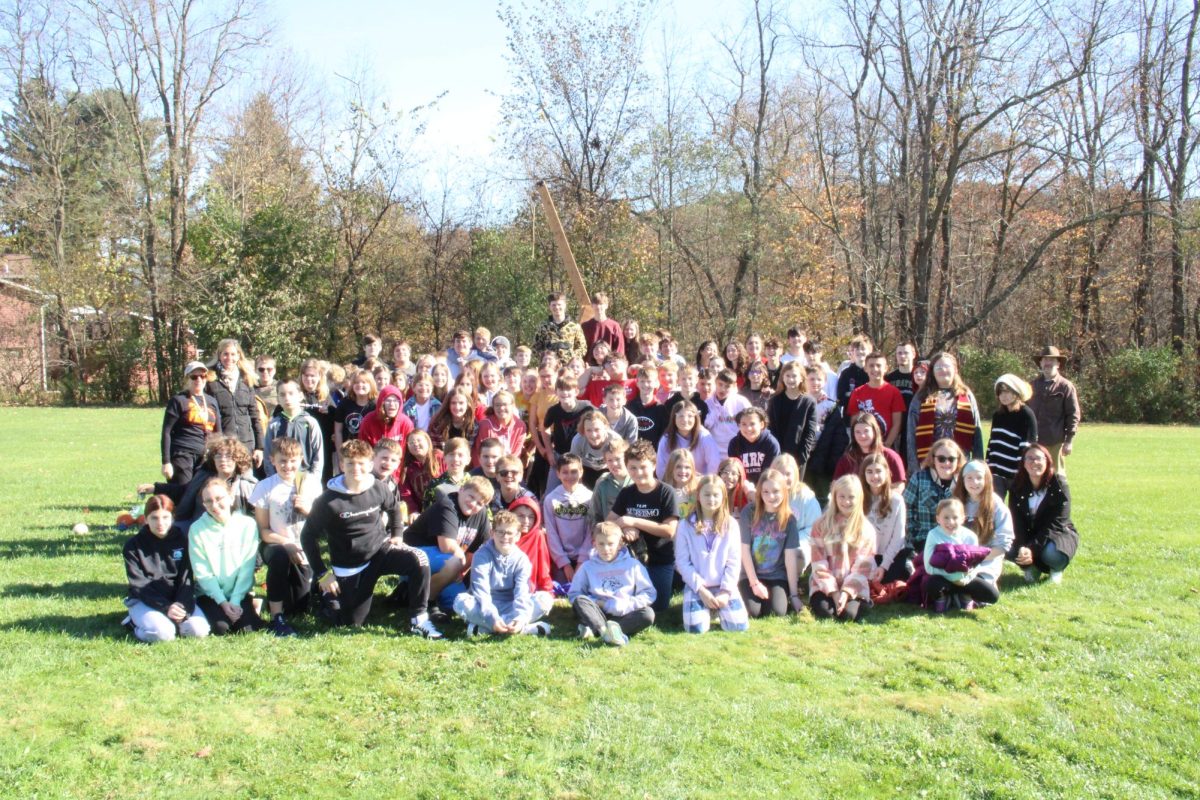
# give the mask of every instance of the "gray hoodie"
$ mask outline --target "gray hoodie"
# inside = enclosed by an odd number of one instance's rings
[[[506,556],[497,550],[493,541],[489,539],[474,555],[471,576],[470,592],[478,604],[480,612],[491,626],[497,622],[508,623],[515,619],[525,625],[531,620],[534,608],[530,593],[531,562],[526,554],[516,547]]]
[[[656,591],[643,564],[632,556],[626,548],[622,548],[612,562],[604,562],[595,552],[577,569],[567,597],[573,603],[580,595],[587,595],[597,602],[605,613],[614,616],[623,616],[652,604],[656,598]]]

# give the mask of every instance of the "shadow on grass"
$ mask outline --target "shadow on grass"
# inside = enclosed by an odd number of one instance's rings
[[[35,558],[45,558],[72,556],[105,556],[115,558],[120,556],[126,540],[137,531],[119,531],[114,527],[102,526],[92,529],[91,533],[84,535],[75,535],[67,531],[56,537],[28,538],[19,538],[0,542],[0,559]]]
[[[128,587],[123,583],[92,581],[77,581],[58,584],[47,583],[43,584],[21,583],[8,585],[0,589],[0,596],[9,597],[56,597],[91,600],[124,597]]]
[[[106,513],[119,514],[128,512],[132,502],[123,505],[106,503],[96,504],[81,503],[77,504],[62,504],[42,505],[41,509],[47,511],[90,513]]]
[[[83,617],[75,617],[63,615],[44,615],[17,620],[0,625],[0,630],[60,634],[80,639],[90,639],[127,640],[133,643],[138,642],[121,623],[127,612],[121,609],[115,612]]]

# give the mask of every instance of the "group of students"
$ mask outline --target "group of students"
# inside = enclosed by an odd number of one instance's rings
[[[274,360],[262,354],[251,363],[234,339],[219,343],[214,364],[188,363],[188,386],[166,406],[162,434],[163,483],[147,485],[146,524],[125,546],[130,626],[145,641],[265,628],[281,636],[296,634],[288,618],[311,610],[332,624],[359,626],[368,618],[380,577],[397,576],[387,603],[406,610],[411,633],[441,639],[439,615],[458,614],[469,633],[546,635],[556,596],[571,603],[579,636],[618,645],[665,616],[678,590],[685,631],[746,630],[751,618],[810,610],[815,617],[860,621],[875,604],[904,597],[935,611],[996,603],[1004,559],[1014,560],[1032,582],[1045,572],[1057,583],[1078,547],[1064,467],[1080,417],[1074,387],[1060,375],[1064,355],[1049,347],[1036,358],[1042,374],[1031,385],[1013,374],[995,382],[998,405],[985,451],[977,403],[948,352],[920,362],[911,343],[895,347],[896,370],[865,336],[852,339],[838,371],[825,364],[821,345],[794,327],[783,344],[754,335],[721,349],[705,341],[688,364],[667,331],[643,335],[632,321],[622,326],[607,317],[607,297],[596,294],[593,318],[582,326],[566,318],[566,298],[555,292],[532,347],[517,347],[483,329],[456,332],[449,351],[412,360],[407,343],[395,344],[392,364],[381,363],[379,338],[366,336],[360,357],[343,367],[305,359],[294,379],[277,380]],[[255,572],[265,566],[265,600],[254,596]]]

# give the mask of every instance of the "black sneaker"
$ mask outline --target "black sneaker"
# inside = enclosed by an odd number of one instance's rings
[[[296,630],[288,624],[282,614],[275,614],[266,628],[277,637],[293,637],[298,635]]]
[[[322,594],[320,600],[315,616],[330,626],[338,626],[340,619],[340,602],[336,597],[326,594]]]

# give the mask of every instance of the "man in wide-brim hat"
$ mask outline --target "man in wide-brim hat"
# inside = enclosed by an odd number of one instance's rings
[[[1039,443],[1045,446],[1054,457],[1056,471],[1065,475],[1065,457],[1071,454],[1075,435],[1081,418],[1081,411],[1075,386],[1059,373],[1068,357],[1055,346],[1046,345],[1034,358],[1041,371],[1041,375],[1032,382],[1032,397],[1029,403],[1037,419]]]

